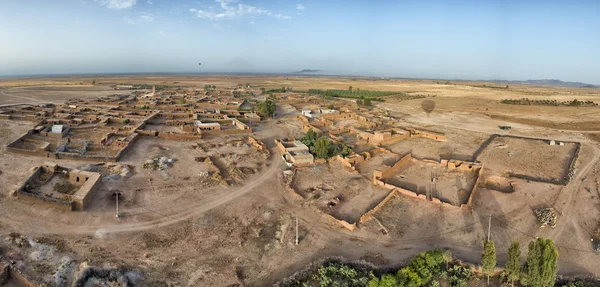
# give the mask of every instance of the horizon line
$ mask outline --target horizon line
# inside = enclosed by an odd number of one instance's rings
[[[135,76],[139,75],[148,76],[153,75],[157,76],[164,75],[226,75],[251,76],[277,76],[330,77],[353,78],[351,77],[366,78],[391,79],[406,80],[420,80],[443,81],[474,82],[489,82],[493,83],[504,82],[550,81],[559,81],[564,84],[575,83],[598,87],[599,85],[576,81],[563,81],[559,79],[539,79],[517,80],[495,79],[464,79],[456,78],[452,79],[448,78],[407,77],[384,76],[372,75],[328,73],[312,73],[290,72],[286,73],[280,72],[236,72],[232,71],[226,72],[163,72],[158,71],[156,72],[113,72],[91,73],[87,72],[77,73],[49,73],[0,75],[0,79],[19,79],[53,77],[66,78],[79,76],[83,77],[106,76]],[[526,84],[524,83],[513,83],[516,84]]]

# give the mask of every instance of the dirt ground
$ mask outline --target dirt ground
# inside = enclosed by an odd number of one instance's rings
[[[564,145],[550,145],[548,141],[532,140],[519,138],[505,137],[496,137],[478,158],[486,167],[500,174],[508,172],[541,178],[552,179],[561,179],[568,176],[568,170],[575,153],[577,147],[575,143],[564,143]]]
[[[357,222],[360,217],[384,198],[388,194],[388,190],[372,185],[369,177],[364,177],[360,174],[343,167],[338,161],[325,166],[319,165],[303,170],[298,170],[294,178],[293,187],[299,194],[303,196],[306,200],[303,204],[315,206],[324,212],[333,215],[335,218],[344,220],[351,223]]]
[[[438,198],[445,202],[449,203],[456,206],[467,203],[477,177],[477,173],[475,172],[452,170],[442,167],[438,164],[424,162],[412,159],[395,174],[388,178],[383,178],[384,182],[392,184],[395,186],[409,190],[419,194],[428,195]],[[435,178],[435,185],[431,185],[432,177]]]
[[[297,91],[315,88],[354,88],[428,94],[436,103],[436,109],[428,116],[420,108],[421,100],[390,101],[375,103],[374,109],[386,110],[399,119],[397,125],[419,127],[443,132],[449,137],[445,143],[424,139],[412,139],[386,147],[399,154],[413,152],[418,157],[437,159],[449,157],[467,160],[490,135],[496,133],[581,142],[582,148],[574,180],[567,187],[509,178],[515,189],[510,193],[480,187],[470,211],[435,205],[422,200],[396,196],[378,212],[372,220],[352,233],[323,219],[315,210],[326,208],[330,199],[344,195],[331,214],[351,220],[387,194],[370,184],[373,169],[386,160],[383,156],[359,165],[357,173],[334,165],[299,173],[297,188],[304,190],[326,184],[327,188],[313,205],[299,202],[284,187],[282,171],[287,168],[273,147],[273,138],[302,136],[301,128],[290,105],[278,105],[276,119],[253,124],[254,134],[272,149],[268,158],[249,147],[240,146],[240,153],[231,153],[235,139],[211,138],[203,140],[208,150],[192,148],[196,142],[142,138],[124,155],[122,164],[133,166],[133,174],[130,178],[103,179],[101,189],[88,212],[68,212],[20,201],[9,195],[28,177],[32,168],[48,159],[6,153],[6,144],[33,127],[32,123],[0,120],[0,239],[15,231],[31,237],[47,236],[60,238],[62,247],[79,260],[99,265],[108,263],[133,269],[144,277],[144,286],[268,286],[313,261],[326,256],[343,256],[349,259],[379,258],[375,263],[382,267],[397,266],[418,252],[438,247],[451,249],[455,257],[478,263],[491,214],[491,237],[496,243],[499,265],[504,264],[510,241],[519,241],[523,246],[538,236],[552,238],[559,249],[559,273],[563,275],[600,275],[600,265],[590,240],[600,220],[600,199],[598,162],[600,156],[595,123],[600,122],[600,107],[511,106],[498,103],[501,99],[522,97],[563,100],[596,100],[600,91],[588,89],[512,86],[507,90],[478,87],[481,83],[464,82],[439,84],[434,81],[353,79],[313,77],[169,76],[124,76],[102,78],[0,79],[0,104],[23,102],[62,101],[67,98],[113,94],[108,85],[123,83],[169,84],[202,88],[207,83],[223,88],[245,83],[268,88],[290,86]],[[547,153],[561,158],[572,146],[530,146],[515,141],[506,147],[527,156],[514,164],[524,169],[533,168],[548,176],[562,175],[560,159],[541,163]],[[213,155],[225,167],[257,169],[226,186],[204,174],[210,167],[194,158]],[[532,210],[543,207],[554,207],[559,213],[557,226],[540,228]],[[145,160],[161,156],[177,159],[165,173],[140,167]],[[500,157],[492,163],[485,163],[484,177],[506,169],[503,162],[514,158]],[[124,193],[122,217],[116,218],[112,193],[118,190]],[[69,160],[58,160],[59,165],[74,167],[90,164]],[[295,218],[298,222],[299,245],[295,245]],[[553,148],[560,153],[542,152],[536,148]],[[511,125],[512,131],[500,131],[499,125]],[[6,250],[10,243],[0,240],[1,250]],[[39,88],[42,84],[53,85],[49,88]],[[384,235],[381,225],[390,232]]]

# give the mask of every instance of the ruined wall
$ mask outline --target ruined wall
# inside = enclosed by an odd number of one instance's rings
[[[355,154],[355,153],[345,157],[345,158],[339,155],[337,157],[338,160],[344,165],[352,169],[352,170],[356,170],[356,165],[360,163],[365,161],[365,156],[363,155]]]
[[[402,167],[410,161],[412,160],[412,155],[409,153],[403,157],[391,167],[382,171],[381,178],[387,178],[392,176],[397,173]]]
[[[168,132],[164,132],[160,131],[162,132],[158,132],[157,137],[162,138],[174,140],[194,140],[201,139],[203,135],[198,134],[184,133]]]
[[[31,204],[38,204],[52,207],[64,210],[71,211],[71,202],[64,201],[54,198],[47,197],[43,195],[41,195],[30,193],[24,191],[26,185],[30,183],[33,179],[38,177],[43,169],[40,167],[35,167],[34,171],[14,193],[17,198]]]
[[[329,214],[328,214],[317,209],[319,211],[318,212],[322,213],[322,217],[325,217],[326,219],[334,224],[339,225],[346,229],[350,231],[352,231],[356,230],[357,226],[356,223],[348,223],[347,221],[338,219]]]
[[[509,172],[508,175],[510,177],[522,179],[531,181],[547,183],[558,185],[566,185],[575,178],[575,166],[577,161],[578,161],[581,148],[581,143],[577,142],[567,141],[560,141],[566,143],[572,143],[576,145],[576,148],[572,156],[569,166],[566,170],[566,175],[561,178],[547,178],[537,177]],[[535,138],[519,136],[493,134],[480,146],[474,154],[472,160],[476,161],[479,156],[491,143],[495,138],[500,137],[506,137],[538,141],[547,142],[547,139]]]
[[[310,130],[312,129],[317,135],[321,135],[323,132],[323,131],[316,127],[310,124],[306,124],[302,126],[302,131],[306,133]]]
[[[396,190],[394,189],[390,191],[390,192],[386,197],[373,208],[361,216],[359,220],[359,224],[363,224],[367,221],[372,218],[372,216],[380,210],[389,201],[394,197],[396,196]]]
[[[438,198],[432,197],[428,199],[426,195],[407,190],[385,182],[382,179],[389,177],[398,172],[399,169],[410,160],[412,160],[411,154],[408,155],[399,160],[393,167],[389,167],[383,170],[375,170],[373,173],[373,182],[374,184],[390,190],[394,190],[400,194],[411,197],[429,201],[436,204],[440,204],[445,206],[458,207],[456,206],[442,201]],[[469,198],[466,204],[462,204],[460,208],[467,210],[471,206],[473,198],[478,192],[478,186],[481,180],[482,180],[483,166],[479,164],[454,160],[442,160],[439,164],[442,166],[448,166],[449,169],[450,162],[461,163],[456,169],[459,169],[463,171],[477,172],[477,178],[473,187],[470,193]],[[424,160],[425,162],[438,163],[436,161]],[[460,167],[464,165],[464,167]]]
[[[281,140],[277,139],[274,139],[274,143],[275,143],[277,149],[283,154],[287,153],[286,152],[286,149],[284,145],[282,144]],[[289,139],[287,140],[292,140],[292,141],[295,139]]]
[[[307,123],[309,122],[308,118],[302,115],[298,115],[297,118],[297,119],[303,123]]]
[[[95,193],[98,189],[101,182],[100,178],[100,174],[96,173],[89,172],[87,173],[91,174],[89,178],[73,196],[72,209],[74,211],[84,211],[89,205]]]
[[[268,151],[267,146],[261,141],[252,137],[249,137],[248,140],[252,146],[253,146],[259,150],[259,151],[264,152]]]
[[[481,166],[477,172],[477,178],[474,185],[468,200],[466,204],[462,204],[461,207],[461,208],[465,209],[469,209],[472,205],[472,202],[476,195],[478,194],[479,190],[479,184],[483,177],[483,171],[484,171],[482,167]]]
[[[233,129],[221,130],[217,130],[203,131],[202,134],[215,135],[231,135],[248,134],[252,133],[252,129],[250,128],[246,129]]]
[[[406,133],[407,134],[392,134],[392,136],[390,138],[384,139],[378,142],[381,145],[388,145],[396,143],[410,138],[410,134]]]

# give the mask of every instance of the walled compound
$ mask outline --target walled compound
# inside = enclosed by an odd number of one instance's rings
[[[175,140],[190,140],[199,139],[206,135],[222,135],[251,134],[252,128],[244,122],[260,121],[260,117],[252,111],[252,103],[227,96],[194,93],[182,90],[167,90],[160,93],[142,94],[138,92],[128,95],[115,95],[88,100],[72,99],[61,105],[46,104],[42,105],[17,105],[0,108],[0,119],[35,122],[34,128],[8,144],[7,150],[14,153],[60,159],[69,159],[99,161],[117,161],[135,143],[139,136],[157,137]]]
[[[76,169],[71,169],[60,166],[54,163],[46,162],[41,166],[32,168],[32,173],[18,189],[14,191],[13,195],[26,202],[51,206],[64,210],[73,211],[84,211],[89,205],[101,182],[101,173],[84,171]]]

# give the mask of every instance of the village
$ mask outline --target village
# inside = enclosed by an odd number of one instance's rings
[[[472,229],[463,230],[460,226],[486,226],[488,218],[515,229],[539,230],[546,235],[557,235],[565,226],[567,207],[562,202],[572,202],[570,193],[585,188],[594,200],[600,198],[597,180],[587,179],[598,158],[598,148],[576,138],[557,134],[541,136],[502,127],[483,133],[409,121],[382,106],[388,103],[365,103],[364,99],[324,96],[320,93],[286,88],[269,89],[252,83],[228,86],[178,87],[126,84],[113,85],[114,94],[91,98],[70,98],[61,103],[0,105],[0,123],[8,128],[0,161],[3,197],[2,204],[9,213],[20,212],[20,217],[6,215],[7,226],[26,226],[30,221],[38,223],[26,228],[45,234],[58,234],[66,228],[71,236],[91,235],[101,241],[119,235],[175,226],[197,219],[211,228],[223,224],[258,230],[255,237],[245,231],[238,235],[228,227],[232,240],[239,240],[239,248],[258,248],[263,256],[282,258],[301,249],[311,254],[329,238],[355,238],[361,246],[372,239],[378,253],[408,238],[426,237],[439,231],[460,229],[461,239],[448,241],[448,246],[470,244],[478,240]],[[65,262],[54,246],[52,258],[32,259],[32,252],[42,244],[12,231],[5,240],[13,244],[0,250],[0,286],[5,281],[30,286],[113,280],[111,273],[88,267],[95,252],[87,254],[88,262],[72,254]],[[234,283],[250,280],[268,280],[256,269],[204,276],[202,285],[221,280]],[[147,252],[139,251],[147,262],[146,267],[114,267],[122,272],[120,279],[134,284],[144,277],[158,278],[146,273],[156,268]],[[397,105],[435,100],[432,96],[396,96],[392,92],[388,97]],[[244,198],[259,192],[251,210],[246,207],[228,209],[225,214],[214,214],[224,203],[246,204]],[[590,235],[591,245],[576,247],[591,251],[600,249],[600,234]],[[498,233],[497,237],[506,239],[513,236],[509,229]],[[424,108],[420,113],[424,121],[429,119],[431,111]],[[54,273],[37,267],[42,263],[48,269],[59,268]],[[129,264],[139,259],[139,254],[127,259]],[[159,248],[167,239],[155,239]],[[243,209],[257,219],[239,213]],[[352,241],[343,241],[343,246],[353,245]],[[159,260],[173,260],[169,254]],[[421,221],[436,224],[419,225]]]

